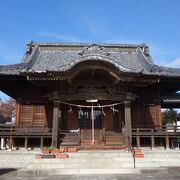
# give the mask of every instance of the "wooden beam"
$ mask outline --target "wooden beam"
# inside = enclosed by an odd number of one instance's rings
[[[59,103],[55,102],[54,101],[53,108],[53,122],[52,137],[52,146],[57,147],[58,147],[58,144],[59,140],[58,142],[59,138],[58,140],[59,136],[59,131],[58,133],[59,127],[59,118],[58,120],[59,114]]]

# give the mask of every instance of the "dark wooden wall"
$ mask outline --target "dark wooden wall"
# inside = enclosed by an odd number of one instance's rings
[[[50,104],[24,104],[18,103],[17,115],[16,118],[19,118],[15,120],[17,121],[16,125],[21,126],[51,126],[52,124],[52,105]]]
[[[17,115],[16,119],[17,119],[16,125],[21,125],[42,126],[52,126],[52,106],[44,96],[47,92],[47,90],[40,87],[36,87],[31,84],[26,83],[23,87],[24,91],[21,91],[21,103],[17,103]],[[135,93],[139,96],[136,100],[131,102],[131,111],[132,127],[144,127],[161,126],[162,124],[161,110],[161,106],[157,99],[157,91],[153,88],[138,88]],[[118,107],[120,112],[114,114],[110,108],[111,107],[104,108],[105,115],[102,115],[101,127],[107,130],[116,130],[121,129],[122,123],[124,120],[124,105],[122,105]],[[77,129],[79,125],[78,124],[77,116],[79,108],[73,106],[73,113],[68,113],[70,107],[66,105],[62,105],[61,109],[62,113],[62,116],[60,124],[60,129]],[[113,103],[113,101],[103,101],[99,104],[109,104]],[[82,104],[82,101],[76,101],[75,104]]]
[[[157,104],[151,105],[145,105],[139,104],[135,102],[133,103],[132,104],[132,108],[131,112],[132,118],[132,126],[133,128],[148,127],[161,126],[162,124],[161,109],[161,105]]]
[[[160,102],[158,100],[157,93],[155,90],[155,89],[148,88],[144,88],[140,90],[139,93],[140,98],[133,102],[132,103],[131,107],[132,123],[132,127],[136,128],[145,127],[149,127],[160,126],[162,125],[161,106]]]
[[[51,127],[52,125],[52,104],[18,104],[17,102],[17,114],[16,118],[17,120],[16,124],[18,125],[33,126],[47,126]],[[159,104],[147,104],[143,105],[142,103],[136,102],[132,102],[131,107],[131,109],[132,127],[136,128],[141,127],[146,127],[161,126],[162,124],[161,109],[161,105]],[[122,122],[124,121],[124,105],[121,105],[120,108],[115,107],[117,108],[115,109],[119,109],[119,112],[115,112],[113,115],[113,111],[108,107],[103,109],[105,114],[106,115],[102,115],[101,127],[106,129],[107,130],[121,130],[122,126]],[[73,112],[68,114],[69,108],[68,106],[63,106],[61,112],[62,110],[62,116],[60,124],[60,128],[63,129],[78,129],[78,121],[77,117],[78,111],[79,109],[75,107],[72,108]]]

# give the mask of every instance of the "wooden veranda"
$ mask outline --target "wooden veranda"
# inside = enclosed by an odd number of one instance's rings
[[[125,148],[127,145],[125,134],[125,131],[121,132],[106,131],[105,129],[95,130],[95,144],[91,146],[91,142],[86,141],[86,136],[90,136],[91,133],[89,129],[89,134],[84,134],[85,130],[81,129],[75,130],[59,130],[59,146],[62,147],[67,146],[73,147],[75,146],[81,148],[101,148],[108,149],[108,147],[112,149]],[[34,147],[38,147],[51,146],[52,140],[52,128],[44,127],[17,127],[11,126],[13,127],[0,126],[0,138],[5,140],[5,147],[8,148],[19,147],[23,147],[27,149],[29,147],[33,148]],[[180,126],[161,126],[163,127],[143,128],[132,128],[132,142],[134,147],[148,146],[152,148],[160,146],[167,148],[174,148],[174,146],[179,147],[180,143]],[[21,139],[21,143],[17,142]],[[145,140],[146,144],[142,142]]]

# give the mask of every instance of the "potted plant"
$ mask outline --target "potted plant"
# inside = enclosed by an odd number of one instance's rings
[[[51,147],[51,151],[50,149],[52,155],[53,153],[55,155],[60,153],[60,149],[55,147]]]
[[[49,154],[50,152],[50,147],[43,147],[41,150],[43,154]]]

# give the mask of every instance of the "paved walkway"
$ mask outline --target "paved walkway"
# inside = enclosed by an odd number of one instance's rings
[[[118,180],[132,180],[130,179],[137,180],[151,179],[160,180],[173,180],[180,179],[180,167],[179,162],[180,158],[180,151],[178,150],[168,150],[166,151],[162,149],[157,149],[153,151],[152,151],[148,149],[143,149],[144,152],[146,157],[148,158],[148,157],[152,158],[153,156],[153,161],[163,161],[159,163],[162,165],[171,162],[170,164],[171,166],[172,160],[179,163],[175,163],[173,165],[178,167],[170,167],[158,168],[151,170],[143,170],[140,174],[116,175],[72,175],[66,176],[68,175],[54,176],[32,176],[32,174],[26,175],[17,176],[17,169],[26,166],[27,163],[31,162],[34,158],[35,154],[40,152],[40,149],[35,149],[37,150],[29,151],[22,150],[10,152],[12,151],[0,151],[0,180],[9,180],[13,179],[18,180],[24,180],[28,179],[33,180],[54,180],[58,179],[67,180]]]
[[[16,176],[17,172],[16,170],[12,169],[0,169],[0,180],[12,180],[10,179],[17,180],[58,180],[56,179],[63,180],[133,180],[131,179],[136,180],[179,180],[180,178],[180,167],[169,167],[167,168],[151,170],[143,170],[140,174],[122,175],[85,175],[57,176],[36,177],[29,176],[23,177],[24,176],[18,177]]]

